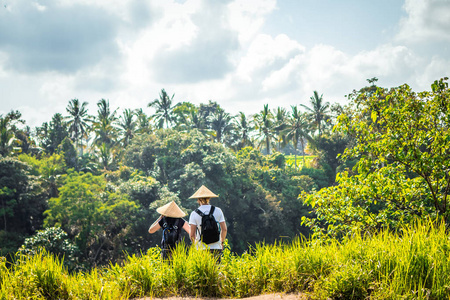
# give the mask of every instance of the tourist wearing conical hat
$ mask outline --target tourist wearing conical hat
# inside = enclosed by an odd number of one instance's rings
[[[172,251],[175,247],[181,240],[181,229],[184,229],[190,235],[190,227],[186,221],[182,218],[187,215],[179,207],[174,201],[158,208],[157,212],[162,215],[151,225],[149,229],[149,233],[152,234],[156,232],[162,228],[163,230],[161,245],[161,254],[164,259],[171,258]]]
[[[199,207],[190,214],[189,222],[190,228],[190,237],[192,242],[197,245],[198,248],[203,249],[208,248],[219,260],[222,253],[224,243],[227,233],[227,227],[225,221],[224,215],[221,209],[210,204],[210,199],[219,197],[209,190],[206,186],[202,185],[190,198],[197,199]],[[206,232],[202,227],[202,220],[206,227],[208,224],[204,216],[208,217],[212,211],[213,220],[209,219],[210,224],[214,224],[217,228],[213,227]]]

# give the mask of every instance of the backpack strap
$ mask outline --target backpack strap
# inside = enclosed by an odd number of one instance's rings
[[[162,228],[165,229],[168,227],[168,224],[165,216],[163,216],[162,221],[163,221],[163,225]]]
[[[195,211],[196,213],[200,215],[200,217],[204,217],[202,216],[206,215],[197,208]]]
[[[200,215],[200,217],[206,216],[205,215],[205,213],[204,213],[197,208],[195,211],[196,213]],[[213,213],[215,209],[215,208],[212,204],[211,207],[209,214],[208,212],[208,215],[214,214]]]
[[[177,218],[173,226],[174,228],[178,230],[179,228],[179,224],[180,220],[181,219]]]

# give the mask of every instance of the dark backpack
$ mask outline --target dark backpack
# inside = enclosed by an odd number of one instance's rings
[[[210,214],[205,214],[198,209],[195,210],[197,214],[198,214],[202,217],[201,226],[200,238],[204,244],[210,244],[216,242],[220,240],[220,235],[219,228],[217,222],[214,217],[213,212],[214,214],[215,207],[211,205],[211,209],[209,213]]]
[[[180,241],[181,237],[180,232],[181,232],[181,228],[179,227],[180,219],[176,219],[175,223],[173,223],[169,224],[166,218],[164,216],[163,223],[163,230],[161,246],[164,249],[174,248],[176,244]]]

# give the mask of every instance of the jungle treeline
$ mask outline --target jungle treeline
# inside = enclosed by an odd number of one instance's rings
[[[430,91],[414,92],[407,84],[393,88],[381,88],[376,85],[377,79],[371,78],[368,85],[348,95],[348,105],[329,104],[317,91],[313,92],[308,105],[295,105],[288,108],[263,106],[259,113],[230,115],[214,101],[198,105],[187,102],[178,102],[163,89],[155,100],[145,104],[153,114],[144,113],[144,108],[136,110],[111,108],[107,99],[98,100],[96,113],[88,112],[87,103],[74,99],[69,101],[65,112],[57,113],[41,126],[30,129],[18,110],[0,116],[0,249],[3,256],[15,253],[35,253],[39,247],[64,258],[64,263],[71,269],[84,269],[119,261],[127,254],[137,254],[159,244],[160,236],[147,234],[148,227],[158,216],[156,208],[173,200],[188,214],[198,205],[189,196],[203,183],[220,196],[211,203],[223,209],[228,227],[228,244],[234,253],[243,253],[258,242],[290,242],[298,236],[325,239],[331,237],[340,239],[353,233],[394,230],[418,218],[433,217],[448,222],[447,197],[450,187],[450,132],[450,95],[446,78],[433,82]],[[294,163],[287,163],[287,155],[294,156]]]

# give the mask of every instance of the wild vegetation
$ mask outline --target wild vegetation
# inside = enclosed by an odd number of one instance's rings
[[[0,298],[7,299],[123,299],[147,296],[160,297],[170,296],[227,297],[239,298],[275,292],[296,293],[305,293],[314,299],[449,299],[450,263],[448,259],[450,244],[445,223],[436,224],[430,221],[421,221],[410,227],[401,227],[396,234],[385,229],[374,235],[356,234],[340,241],[336,239],[325,241],[296,239],[290,243],[268,244],[260,243],[242,255],[236,255],[227,250],[219,265],[208,252],[190,248],[178,247],[170,264],[162,261],[157,248],[150,248],[146,254],[128,256],[122,264],[112,264],[106,267],[72,273],[67,271],[62,262],[45,252],[39,252],[33,256],[18,256],[10,266],[4,260],[0,262]]]
[[[60,298],[112,298],[176,294],[227,297],[241,297],[276,291],[305,291],[320,299],[396,299],[400,297],[415,299],[448,299],[448,196],[450,189],[450,92],[446,78],[433,82],[430,91],[415,93],[406,85],[389,89],[376,86],[376,78],[371,78],[370,85],[350,94],[348,106],[330,105],[315,91],[308,106],[293,106],[290,112],[281,107],[271,110],[266,104],[259,114],[248,116],[242,112],[235,116],[228,115],[215,101],[197,106],[188,102],[174,103],[174,97],[162,90],[159,98],[147,104],[156,111],[148,117],[142,110],[125,109],[119,117],[105,99],[99,100],[97,115],[89,116],[85,104],[74,99],[69,102],[66,116],[55,114],[51,121],[33,130],[27,127],[17,111],[0,116],[0,245],[3,258],[1,286],[4,295],[13,293],[18,298],[56,294]],[[187,198],[202,184],[210,187],[221,197],[213,203],[223,208],[229,229],[227,254],[219,265],[204,253],[181,247],[171,265],[161,262],[158,253],[159,236],[147,234],[148,226],[157,218],[156,207],[173,200],[189,214],[197,205]],[[34,283],[26,287],[13,278],[25,278]]]

